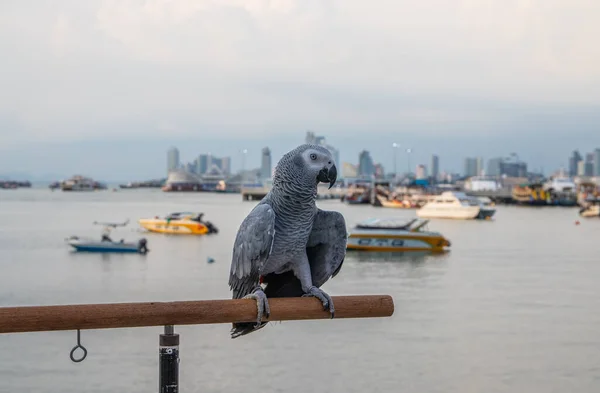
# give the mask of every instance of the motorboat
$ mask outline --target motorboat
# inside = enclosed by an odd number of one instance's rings
[[[94,222],[95,225],[104,225],[104,230],[100,240],[93,239],[88,237],[71,236],[65,241],[78,252],[129,253],[136,253],[145,254],[149,251],[147,245],[147,241],[144,237],[135,242],[125,242],[124,239],[117,241],[112,240],[110,236],[110,229],[127,225],[128,220],[123,223],[102,223]]]
[[[586,218],[591,217],[600,217],[600,201],[596,201],[595,203],[590,203],[582,207],[579,211],[579,215]]]
[[[202,235],[218,233],[218,229],[209,221],[204,221],[203,219],[204,213],[192,212],[174,212],[165,217],[143,218],[138,221],[143,228],[151,232],[173,234],[179,234]]]
[[[394,199],[389,199],[381,195],[376,195],[375,206],[379,206],[389,208],[393,208],[410,209],[417,207],[410,201],[406,199],[402,200]]]
[[[59,187],[64,191],[88,191],[103,190],[107,189],[107,186],[90,178],[79,175],[74,176],[61,182]]]
[[[452,244],[440,233],[426,230],[426,226],[429,221],[416,218],[404,223],[394,218],[371,218],[356,225],[350,233],[347,242],[347,250],[380,251],[396,251],[400,252],[407,251],[421,251],[442,252]]]
[[[496,209],[492,207],[484,205],[478,198],[469,196],[463,192],[453,191],[446,191],[431,200],[422,207],[416,211],[416,215],[420,218],[437,218],[460,219],[490,219],[495,213]]]

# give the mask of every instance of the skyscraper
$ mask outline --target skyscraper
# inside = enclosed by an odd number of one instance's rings
[[[177,169],[180,167],[179,149],[172,147],[168,150],[167,155],[167,173],[168,173]]]
[[[470,177],[477,176],[478,173],[477,168],[478,163],[476,158],[468,157],[466,157],[464,163],[464,173],[463,173],[465,177]]]
[[[436,181],[439,175],[439,157],[436,155],[432,155],[431,160],[431,166],[430,164],[431,173],[430,175],[433,180]]]
[[[369,152],[366,150],[364,150],[359,153],[359,159],[358,176],[372,176],[374,173],[374,164]]]
[[[415,176],[417,180],[426,179],[427,177],[427,171],[425,165],[420,164],[416,166]]]
[[[262,150],[261,159],[261,166],[260,175],[261,179],[267,179],[271,178],[272,169],[272,163],[271,152],[269,148],[265,146]]]
[[[484,170],[484,161],[482,157],[477,157],[476,160],[476,176],[480,176],[483,174]]]
[[[600,176],[600,148],[596,148],[594,151],[594,176]]]
[[[593,153],[589,153],[587,154],[586,155],[586,159],[584,167],[584,174],[589,177],[594,176],[594,155]]]
[[[577,175],[578,171],[579,162],[583,160],[583,158],[580,153],[576,150],[575,149],[569,159],[568,174],[568,175],[572,177]]]
[[[213,163],[213,159],[211,154],[209,153],[207,154],[200,154],[197,160],[197,168],[196,173],[202,175],[200,174],[204,174],[209,170]]]

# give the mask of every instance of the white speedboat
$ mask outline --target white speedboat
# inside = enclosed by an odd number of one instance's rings
[[[462,192],[454,191],[446,191],[436,197],[415,212],[419,218],[437,218],[460,219],[490,219],[495,213],[496,209],[491,207],[485,206],[478,198],[469,196]]]

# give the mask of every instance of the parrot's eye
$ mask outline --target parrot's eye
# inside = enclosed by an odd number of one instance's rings
[[[317,159],[317,155],[313,153],[311,155],[310,153],[310,157],[312,160],[316,160]]]

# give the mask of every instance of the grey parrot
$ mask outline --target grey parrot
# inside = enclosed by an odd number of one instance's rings
[[[229,284],[234,299],[251,298],[257,301],[257,322],[234,323],[231,332],[232,339],[247,334],[264,327],[268,322],[262,322],[263,314],[269,317],[270,312],[267,298],[313,296],[321,301],[325,310],[329,310],[333,319],[335,311],[331,297],[319,288],[331,277],[335,277],[340,270],[346,254],[347,231],[344,216],[340,212],[319,210],[316,205],[317,185],[321,182],[328,183],[331,189],[337,178],[337,171],[333,158],[328,150],[318,145],[304,144],[285,154],[277,164],[274,172],[272,189],[252,210],[241,223],[234,243],[232,261],[230,269]]]

